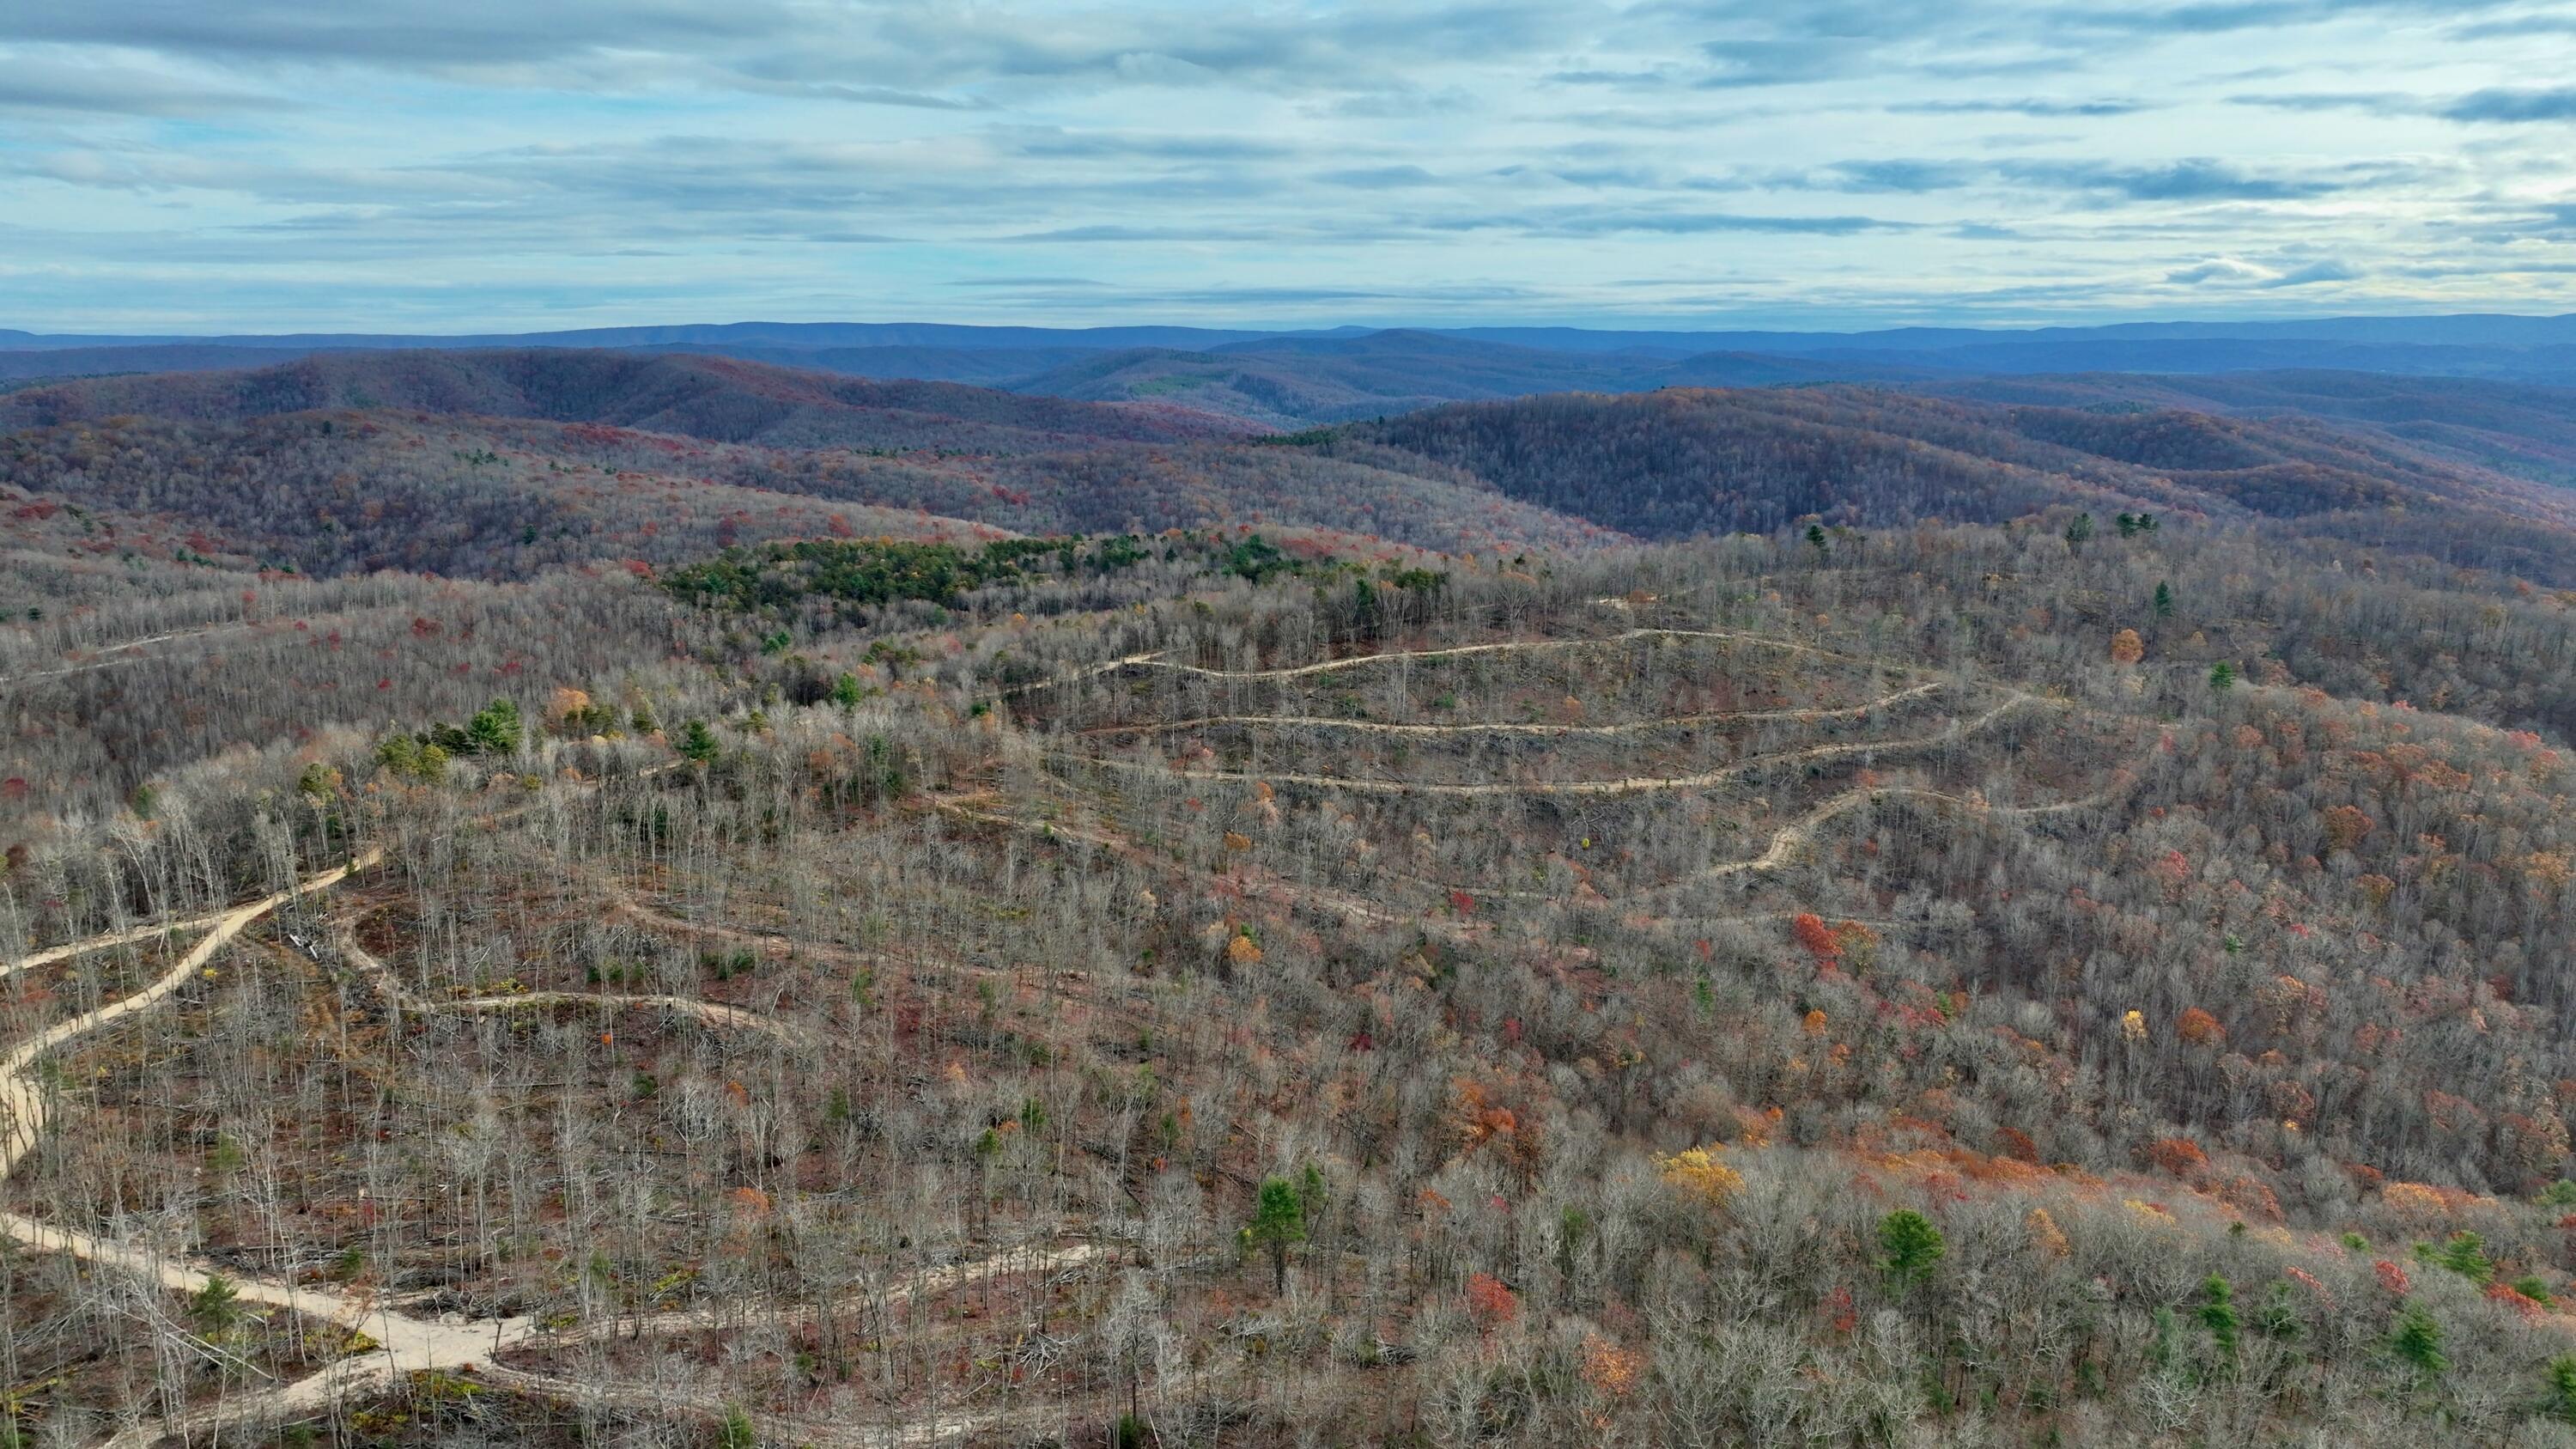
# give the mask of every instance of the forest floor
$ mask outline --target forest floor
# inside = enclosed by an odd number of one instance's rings
[[[239,1423],[292,1421],[365,1400],[408,1375],[472,1373],[489,1385],[597,1408],[724,1415],[730,1403],[677,1386],[570,1375],[542,1367],[548,1351],[579,1342],[719,1329],[727,1314],[706,1306],[560,1325],[521,1315],[476,1319],[404,1312],[386,1298],[338,1293],[279,1278],[229,1275],[145,1248],[12,1214],[0,1214],[0,1228],[26,1246],[127,1270],[176,1293],[200,1293],[220,1277],[245,1301],[335,1323],[365,1337],[353,1351],[304,1378],[190,1410],[183,1423],[134,1422],[109,1442],[132,1449],[176,1431],[190,1438]],[[1397,736],[1523,735],[1543,739],[1616,738],[1710,724],[1816,723],[1872,717],[1943,691],[1950,683],[1901,664],[1738,631],[1639,628],[1606,638],[1503,641],[1369,655],[1263,670],[1217,670],[1135,654],[1014,693],[1141,666],[1223,683],[1289,682],[1377,664],[1603,648],[1633,641],[1711,640],[1846,662],[1915,682],[1857,704],[1713,711],[1605,723],[1408,723],[1255,712],[1074,729],[1073,738],[1160,734],[1221,725],[1321,728]],[[169,1000],[254,922],[290,902],[325,891],[381,862],[377,848],[286,889],[218,913],[113,932],[38,950],[0,968],[2,978],[102,949],[204,932],[148,986],[46,1029],[0,1057],[0,1178],[31,1153],[54,1114],[54,1097],[36,1069],[42,1057]],[[1707,789],[1755,773],[1932,750],[1988,729],[2018,710],[2060,707],[2064,701],[2008,688],[1991,707],[1925,735],[1843,741],[1755,753],[1707,771],[1580,780],[1396,781],[1333,773],[1214,771],[1161,762],[1045,751],[1044,760],[1198,779],[1409,795],[1623,795]],[[341,957],[372,979],[397,1014],[477,1015],[570,1008],[665,1012],[716,1030],[758,1033],[800,1046],[815,1045],[807,1030],[742,1006],[678,995],[519,989],[447,999],[419,996],[361,942],[352,916],[335,933]],[[1975,794],[1868,782],[1866,776],[1773,830],[1759,853],[1706,864],[1692,875],[1631,893],[1640,909],[1683,884],[1778,870],[1801,858],[1825,824],[1884,801],[1907,800],[1995,816],[2035,816],[2079,810],[2115,791],[2051,803],[1996,807]],[[1480,939],[1496,929],[1489,921],[1419,915],[1384,900],[1235,863],[1228,878],[1235,892],[1373,927],[1399,924],[1452,940]],[[960,1438],[1046,1417],[1045,1405],[979,1411],[949,1410],[880,1425],[825,1424],[773,1413],[753,1419],[764,1430],[811,1443],[887,1446]],[[644,926],[777,954],[866,965],[886,958],[863,948],[669,913],[625,881],[597,884],[609,911]],[[1102,849],[1164,873],[1188,868],[1116,825],[1034,818],[998,790],[931,797],[935,812]],[[1031,1244],[935,1271],[901,1288],[902,1295],[934,1294],[990,1271],[1071,1272],[1114,1255],[1095,1241]],[[995,974],[963,962],[942,963],[974,975]]]
[[[243,1301],[337,1324],[363,1336],[363,1346],[303,1379],[197,1408],[180,1423],[137,1422],[106,1441],[115,1449],[139,1449],[173,1434],[192,1439],[234,1424],[290,1422],[371,1398],[400,1377],[425,1373],[471,1373],[492,1385],[598,1407],[721,1415],[729,1405],[719,1397],[692,1398],[664,1386],[607,1384],[502,1362],[513,1350],[539,1350],[585,1339],[666,1335],[717,1327],[718,1315],[703,1309],[606,1319],[565,1329],[526,1316],[474,1320],[452,1313],[426,1317],[398,1310],[391,1302],[255,1275],[229,1275],[158,1252],[2,1212],[0,1228],[25,1246],[118,1268],[178,1293],[198,1294],[220,1278]],[[50,1095],[31,1068],[44,1056],[169,999],[250,925],[286,903],[317,894],[379,863],[382,852],[371,850],[344,865],[310,875],[293,887],[215,915],[205,936],[150,986],[42,1032],[0,1059],[0,1104],[8,1129],[0,1139],[0,1178],[30,1153],[53,1116]],[[716,1028],[799,1037],[797,1028],[739,1007],[675,996],[541,991],[441,1000],[416,997],[344,927],[337,946],[405,1012],[471,1014],[568,1006],[668,1011]],[[762,1427],[814,1443],[867,1446],[925,1443],[984,1431],[1039,1409],[976,1412],[952,1411],[895,1425],[849,1426],[762,1419]],[[889,1290],[892,1301],[950,1289],[1000,1265],[1011,1271],[1056,1272],[1090,1264],[1110,1251],[1094,1242],[1011,1250],[995,1259],[956,1264]],[[48,949],[11,964],[12,972],[157,935],[156,930],[111,933]],[[769,942],[779,938],[689,923],[653,912],[628,896],[624,908],[662,924],[732,939]]]

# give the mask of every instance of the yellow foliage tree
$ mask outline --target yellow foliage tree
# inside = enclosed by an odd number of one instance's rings
[[[2411,1221],[2420,1223],[2434,1221],[2448,1216],[2448,1207],[2439,1191],[2424,1184],[2402,1181],[2388,1184],[2384,1190],[2383,1199],[2386,1205]]]
[[[2069,1241],[2044,1207],[2033,1207],[2025,1217],[2025,1227],[2035,1248],[2049,1257],[2063,1259],[2069,1256],[2071,1249]]]
[[[1581,1345],[1581,1375],[1586,1384],[1605,1398],[1616,1399],[1625,1397],[1643,1377],[1644,1357],[1633,1350],[1624,1348],[1596,1331],[1586,1333]]]
[[[1691,1148],[1671,1156],[1657,1159],[1657,1166],[1666,1182],[1713,1207],[1720,1206],[1744,1186],[1739,1173],[1719,1160],[1723,1147],[1713,1146]]]

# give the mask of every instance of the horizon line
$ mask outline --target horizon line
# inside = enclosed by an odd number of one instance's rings
[[[338,338],[438,341],[559,336],[629,331],[847,327],[927,327],[974,331],[1027,331],[1061,333],[1158,330],[1286,336],[1346,333],[1522,331],[1704,335],[1862,336],[1925,331],[2013,335],[2151,327],[2256,327],[2350,323],[2471,321],[2576,322],[2576,312],[2455,311],[2451,312],[2362,312],[2222,317],[2202,315],[2125,316],[2113,321],[2006,323],[1916,321],[1869,326],[1833,325],[1802,327],[1745,323],[1634,323],[1490,320],[1465,322],[1373,323],[1353,321],[1275,325],[1156,321],[1089,323],[995,322],[835,317],[799,320],[753,317],[724,321],[646,321],[542,328],[497,326],[449,331],[360,330],[101,332],[44,331],[0,325],[0,349],[8,349],[12,339],[91,346],[324,340]]]

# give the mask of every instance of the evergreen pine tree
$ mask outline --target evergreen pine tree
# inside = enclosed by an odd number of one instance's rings
[[[685,726],[678,751],[687,759],[700,764],[711,762],[719,752],[720,746],[712,732],[703,720],[691,719]]]
[[[2198,1316],[2222,1356],[2232,1361],[2238,1352],[2240,1320],[2232,1301],[2232,1287],[2224,1276],[2214,1274],[2207,1278],[2203,1286],[2204,1303],[2198,1311]]]
[[[1901,1290],[1928,1276],[1946,1253],[1946,1243],[1939,1231],[1920,1213],[1908,1208],[1889,1213],[1882,1221],[1877,1235],[1883,1252],[1882,1266],[1895,1286]]]
[[[1248,1243],[1266,1247],[1274,1270],[1274,1292],[1284,1293],[1287,1250],[1292,1245],[1306,1240],[1305,1206],[1297,1187],[1286,1178],[1270,1178],[1261,1183],[1255,1219],[1243,1232]]]
[[[2400,1309],[2389,1338],[2389,1346],[2402,1359],[2413,1366],[2428,1384],[2447,1369],[2448,1361],[2441,1348],[2443,1334],[2439,1323],[2421,1307],[2410,1303]]]

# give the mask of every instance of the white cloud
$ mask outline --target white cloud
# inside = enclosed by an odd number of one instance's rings
[[[147,325],[156,311],[222,328],[542,325],[759,315],[1097,322],[1158,308],[1206,321],[1681,320],[1830,324],[1878,320],[2075,321],[2155,308],[2576,310],[2576,278],[2532,258],[2569,235],[2563,207],[2530,202],[2532,179],[2560,177],[2576,27],[2532,24],[2533,6],[2476,0],[2197,0],[2112,7],[2072,0],[1387,0],[1232,7],[1098,0],[339,0],[86,0],[0,8],[0,169],[12,278],[0,324],[68,330]],[[1075,276],[1085,285],[969,286],[977,277]]]

